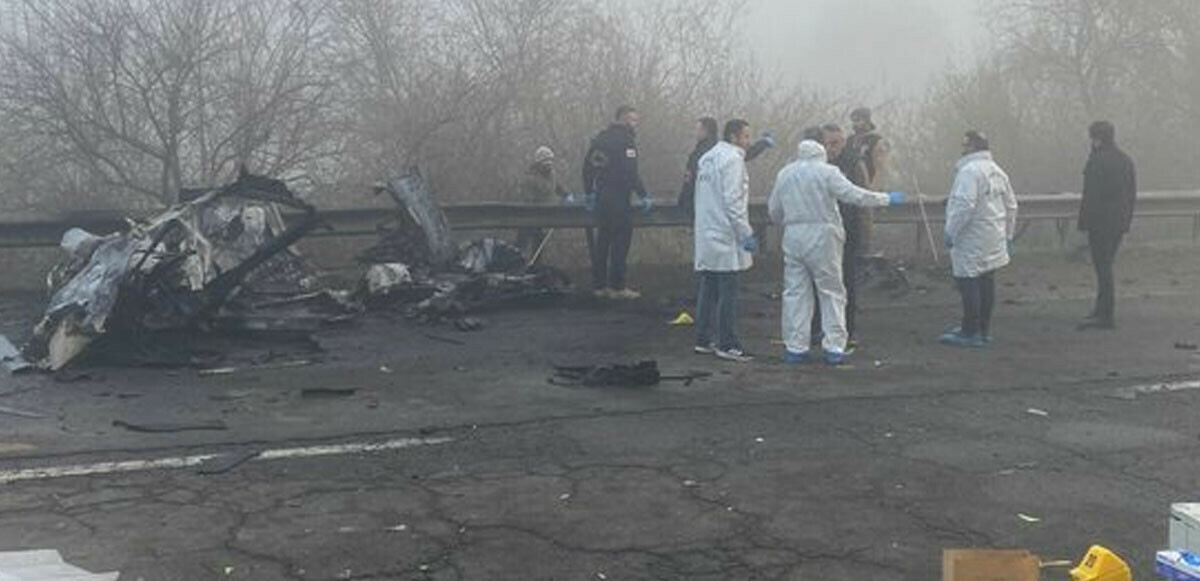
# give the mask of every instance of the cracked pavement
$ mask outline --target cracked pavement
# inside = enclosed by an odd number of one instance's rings
[[[1108,546],[1131,561],[1138,576],[1150,576],[1154,551],[1165,547],[1168,503],[1193,500],[1200,483],[1200,426],[1194,421],[1200,390],[1118,398],[1119,388],[1200,375],[1200,355],[1173,346],[1200,337],[1200,259],[1194,252],[1147,250],[1128,253],[1119,333],[1078,334],[1071,325],[1087,307],[1088,267],[1035,258],[1002,274],[997,345],[983,352],[948,351],[933,342],[957,311],[948,284],[937,284],[898,301],[873,291],[862,319],[865,344],[851,369],[788,368],[768,357],[746,366],[690,355],[691,330],[666,327],[671,310],[663,297],[612,307],[571,300],[557,307],[489,314],[487,329],[470,335],[382,319],[323,334],[318,364],[292,369],[243,368],[223,378],[147,369],[89,369],[91,377],[65,384],[43,376],[2,379],[0,405],[49,412],[46,420],[0,417],[0,470],[410,436],[445,437],[449,442],[375,453],[249,462],[219,475],[199,475],[194,468],[36,480],[0,485],[0,549],[56,548],[71,562],[91,570],[121,570],[123,580],[197,580],[688,579],[937,579],[942,548],[1025,547],[1048,559],[1078,559],[1094,542]],[[715,376],[688,386],[669,382],[652,389],[561,388],[545,383],[552,364],[626,361],[656,357],[666,373],[705,369]],[[742,333],[753,352],[774,355],[778,312],[768,265],[745,291]],[[139,435],[111,426],[115,419],[224,420],[229,431]],[[298,394],[306,387],[353,387],[355,395],[309,401]],[[428,339],[430,333],[463,341],[463,347]]]

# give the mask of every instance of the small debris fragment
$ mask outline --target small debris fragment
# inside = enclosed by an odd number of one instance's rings
[[[201,377],[205,377],[223,375],[227,375],[235,373],[239,369],[232,367],[222,367],[224,368],[203,369],[198,371],[197,375]]]
[[[130,431],[144,433],[170,433],[188,431],[213,431],[228,430],[227,424],[220,420],[213,420],[193,422],[181,422],[177,423],[167,422],[158,422],[138,423],[115,420],[111,424],[117,427],[122,427]]]
[[[379,369],[382,373],[389,374],[393,373],[393,370],[389,367],[385,365],[380,367]]]
[[[570,499],[572,495],[568,493],[564,493],[559,496],[559,500],[562,501],[566,501]]]
[[[1032,524],[1041,522],[1040,518],[1028,515],[1023,513],[1018,513],[1017,517],[1024,522]]]
[[[684,480],[682,484],[685,487],[692,488],[697,487],[700,485],[697,481],[688,479],[690,480]]]
[[[1026,412],[1031,415],[1042,417],[1048,417],[1051,415],[1047,411],[1035,408],[1029,408]]]
[[[1180,342],[1176,342],[1174,346],[1177,350],[1191,351],[1195,351],[1200,350],[1200,346],[1195,343]]]
[[[197,469],[197,474],[204,475],[213,475],[226,473],[258,456],[261,453],[257,450],[245,451],[225,454],[207,461],[200,465]]]
[[[602,572],[598,572],[596,575],[598,579],[602,580],[602,581],[607,579],[607,576]]]
[[[223,568],[223,572],[225,576],[230,576],[234,573],[235,569],[233,566],[226,566]]]
[[[404,532],[408,530],[408,526],[405,524],[400,524],[395,526],[386,528],[385,531],[390,532]]]
[[[39,412],[14,408],[6,406],[0,406],[0,414],[10,415],[13,416],[30,419],[43,419],[49,416]]]
[[[352,396],[357,392],[357,388],[308,388],[300,390],[302,399],[322,399],[346,397]]]
[[[461,332],[470,332],[482,330],[485,325],[481,319],[473,317],[463,317],[454,321],[454,327]]]
[[[754,438],[756,443],[764,443],[765,441],[765,439],[761,437]]]

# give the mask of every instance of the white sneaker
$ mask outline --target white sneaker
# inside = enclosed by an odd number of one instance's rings
[[[717,352],[716,346],[711,344],[706,346],[698,345],[694,346],[694,353],[700,355],[711,355]]]
[[[726,350],[717,349],[715,352],[716,357],[729,361],[743,363],[753,361],[754,357],[737,348]]]
[[[636,300],[641,298],[641,293],[629,288],[610,291],[610,298],[618,300]]]

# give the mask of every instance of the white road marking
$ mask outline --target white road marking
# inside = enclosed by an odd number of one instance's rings
[[[222,454],[200,454],[196,455],[150,459],[115,461],[31,468],[15,470],[0,470],[0,485],[19,481],[52,479],[68,477],[185,468],[194,467],[222,456]],[[402,438],[376,442],[367,442],[287,448],[269,449],[263,451],[252,460],[261,461],[358,454],[402,449],[420,446],[435,445],[452,442],[453,438]]]

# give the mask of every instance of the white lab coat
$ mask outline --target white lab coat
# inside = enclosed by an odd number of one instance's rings
[[[991,152],[981,151],[963,156],[957,163],[957,174],[947,204],[946,239],[952,243],[951,255],[954,276],[960,278],[973,278],[1001,268],[1011,262],[1006,242],[1014,237],[1018,208],[1018,204],[1008,176],[993,159]]]
[[[744,159],[744,150],[722,140],[699,159],[695,192],[694,245],[695,271],[726,272],[738,272],[748,270],[753,264],[752,255],[743,249],[743,241],[755,235],[749,220],[749,178]]]
[[[844,353],[848,339],[845,327],[846,292],[842,277],[842,258],[845,234],[837,201],[868,207],[888,206],[889,196],[857,187],[846,178],[838,168],[828,163],[826,149],[814,141],[802,141],[798,148],[798,159],[784,168],[778,176],[768,205],[773,223],[784,226],[783,249],[785,261],[782,328],[784,342],[788,350],[795,353],[807,353],[810,348],[810,329],[814,308],[813,285],[819,294],[824,336],[823,347],[826,352]]]

